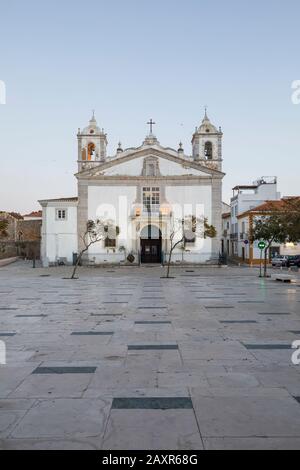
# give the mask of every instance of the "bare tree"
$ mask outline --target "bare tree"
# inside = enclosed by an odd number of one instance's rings
[[[71,279],[75,279],[75,277],[78,267],[81,263],[83,256],[88,250],[92,245],[103,240],[107,238],[114,239],[119,233],[119,228],[115,226],[111,220],[106,221],[99,219],[95,220],[97,221],[90,220],[87,222],[85,232],[80,236],[82,243],[82,248],[78,255],[72,274]]]
[[[170,278],[170,269],[172,258],[173,253],[176,247],[180,245],[182,250],[186,249],[185,248],[186,241],[194,241],[198,238],[214,238],[217,233],[215,227],[212,225],[210,225],[205,217],[201,218],[193,216],[188,216],[182,219],[174,219],[171,223],[169,234],[170,249],[168,258],[166,278]]]

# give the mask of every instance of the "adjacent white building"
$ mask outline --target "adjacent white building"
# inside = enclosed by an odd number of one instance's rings
[[[78,197],[46,200],[39,200],[43,210],[42,239],[42,260],[44,265],[60,262],[72,263],[75,255],[83,248],[82,237],[86,229],[87,220],[112,220],[118,230],[114,238],[106,238],[90,247],[84,258],[84,263],[91,264],[120,263],[126,261],[129,254],[130,263],[161,263],[170,251],[170,234],[175,226],[179,227],[177,237],[181,237],[179,221],[189,217],[194,217],[198,220],[205,220],[216,228],[217,236],[212,239],[199,236],[186,236],[185,243],[178,246],[174,253],[173,262],[208,263],[217,259],[221,248],[222,214],[222,180],[224,176],[222,169],[222,131],[213,126],[206,113],[202,122],[192,136],[192,155],[186,155],[181,142],[177,150],[161,145],[152,131],[153,122],[150,120],[150,132],[140,146],[123,149],[120,142],[114,156],[107,156],[107,134],[98,126],[94,114],[86,128],[78,131],[78,171],[76,175],[78,186]]]
[[[260,253],[256,243],[252,246],[249,239],[249,220],[248,216],[251,211],[269,201],[279,201],[281,196],[277,189],[277,177],[262,177],[250,185],[238,185],[233,188],[233,196],[230,202],[230,211],[223,211],[222,220],[222,250],[229,256],[237,260],[252,263],[258,262]]]

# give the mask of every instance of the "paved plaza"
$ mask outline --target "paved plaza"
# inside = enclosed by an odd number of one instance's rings
[[[173,268],[174,280],[161,279],[164,271],[162,267],[120,268],[81,268],[78,280],[63,279],[71,273],[71,268],[32,269],[30,263],[20,262],[0,268],[0,339],[6,343],[7,365],[0,365],[0,449],[11,449],[276,449],[300,448],[300,365],[293,365],[291,343],[300,339],[300,283],[288,284],[259,279],[257,268]]]

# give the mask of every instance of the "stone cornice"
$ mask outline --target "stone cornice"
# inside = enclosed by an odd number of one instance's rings
[[[213,177],[222,178],[225,174],[220,171],[208,168],[194,161],[190,161],[181,157],[173,155],[165,150],[152,147],[149,146],[149,148],[145,148],[137,149],[124,156],[118,157],[108,162],[101,163],[93,168],[87,169],[75,174],[76,178],[80,179],[83,178],[89,178],[93,177],[98,178],[103,178],[103,175],[99,175],[101,172],[118,165],[124,163],[128,162],[136,158],[144,157],[149,156],[159,157],[179,164],[183,166],[197,170],[207,174],[208,176]],[[167,177],[162,177],[163,179],[171,177],[165,176]],[[119,175],[118,178],[122,178]]]
[[[203,183],[211,184],[218,181],[220,181],[221,184],[222,176],[216,175],[198,176],[194,175],[170,176],[148,177],[144,176],[125,176],[121,175],[109,176],[99,175],[95,176],[87,175],[81,176],[80,173],[77,177],[79,182],[101,183],[125,185],[129,183],[138,184],[142,182],[152,184],[154,185],[162,182],[166,184],[185,184],[187,185]]]

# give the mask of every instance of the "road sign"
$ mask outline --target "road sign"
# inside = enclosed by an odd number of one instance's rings
[[[258,248],[261,250],[265,249],[266,245],[266,243],[262,241],[261,240],[258,244]]]
[[[249,240],[244,240],[244,244],[247,245],[249,244]]]

